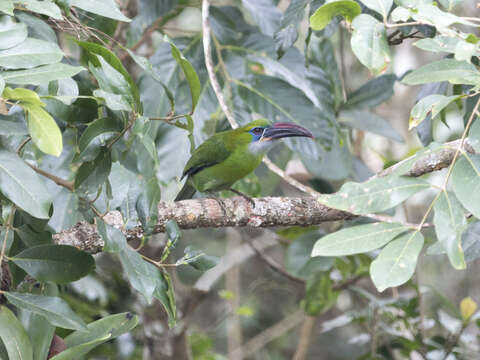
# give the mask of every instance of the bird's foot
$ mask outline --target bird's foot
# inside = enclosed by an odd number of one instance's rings
[[[215,200],[222,210],[225,217],[227,217],[228,213],[226,206],[223,200],[219,198],[213,194],[209,193],[208,196],[208,198]]]
[[[255,202],[252,198],[245,194],[239,191],[232,188],[231,188],[228,190],[242,197],[247,201],[251,203],[253,208],[255,208]]]

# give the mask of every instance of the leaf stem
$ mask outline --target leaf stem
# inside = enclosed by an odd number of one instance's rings
[[[39,174],[51,180],[57,184],[58,185],[68,189],[69,190],[73,192],[74,190],[74,182],[72,181],[68,181],[49,173],[25,161],[25,164],[29,166],[33,170]]]

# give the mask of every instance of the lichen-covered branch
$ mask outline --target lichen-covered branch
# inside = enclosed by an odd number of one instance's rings
[[[205,227],[266,227],[299,225],[304,226],[315,225],[326,222],[353,218],[355,215],[327,207],[319,203],[315,197],[267,197],[254,199],[255,207],[242,197],[234,197],[217,200],[208,198],[185,200],[177,202],[159,202],[158,207],[158,221],[155,229],[156,233],[164,232],[166,223],[170,220],[175,220],[181,229],[191,229]],[[68,244],[93,253],[101,251],[103,243],[96,230],[95,225],[81,222],[70,228],[54,235],[55,242],[59,244]],[[451,163],[458,146],[462,143],[458,140],[447,144],[439,151],[434,151],[414,163],[407,175],[412,176],[418,176],[447,167]],[[121,213],[117,211],[112,211],[104,216],[103,220],[107,223],[120,229],[124,229],[124,223]],[[128,239],[137,239],[143,237],[143,230],[141,226],[124,231]],[[471,146],[467,140],[464,145],[465,151],[474,152]],[[390,168],[377,175],[382,176],[390,174],[392,170]],[[219,202],[223,201],[223,209]]]

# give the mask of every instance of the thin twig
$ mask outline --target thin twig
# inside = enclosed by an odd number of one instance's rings
[[[68,189],[69,190],[73,192],[74,190],[74,182],[72,181],[68,181],[49,173],[27,162],[24,163],[26,164],[36,172],[41,175],[51,180],[57,184],[58,185]]]
[[[296,350],[294,355],[293,360],[304,360],[308,352],[314,328],[317,318],[312,316],[306,316],[303,324],[301,330]]]
[[[24,140],[22,142],[19,146],[16,151],[16,152],[19,156],[21,152],[26,144],[32,139],[31,136],[26,136],[28,137]]]

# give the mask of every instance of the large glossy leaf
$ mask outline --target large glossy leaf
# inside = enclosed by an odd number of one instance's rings
[[[15,154],[0,149],[0,192],[20,208],[35,217],[45,219],[49,217],[49,211],[51,203],[51,199],[42,179]]]
[[[315,244],[312,251],[312,256],[341,256],[357,254],[371,251],[383,246],[389,242],[398,235],[408,230],[404,225],[393,223],[375,223],[355,226],[340,230],[327,235],[319,239]]]
[[[31,342],[24,328],[15,316],[6,306],[2,305],[0,308],[0,337],[8,353],[9,360],[33,360],[33,354]]]
[[[114,136],[119,134],[123,127],[122,124],[111,117],[97,119],[91,123],[82,134],[78,143],[79,154],[77,156],[78,160],[83,161],[93,161],[98,154],[103,146],[106,146],[108,141]]]
[[[337,193],[323,196],[319,201],[324,205],[356,214],[365,214],[382,211],[393,207],[399,204],[415,193],[430,187],[429,183],[421,179],[415,178],[390,176],[388,177],[379,177],[363,183],[359,183],[351,182],[345,183]]]
[[[6,83],[21,85],[29,84],[34,85],[39,85],[43,83],[47,83],[50,81],[62,79],[71,77],[77,74],[84,69],[83,67],[67,65],[62,63],[54,64],[41,66],[31,69],[23,70],[3,71],[2,76]]]
[[[447,81],[453,84],[464,84],[475,85],[480,83],[480,73],[473,64],[468,63],[464,61],[459,61],[452,59],[445,59],[429,63],[420,68],[413,71],[403,78],[402,82],[406,84],[413,85],[437,82]]]
[[[132,21],[124,15],[119,9],[118,6],[114,0],[69,0],[70,5],[86,11],[106,17],[126,22]]]
[[[86,329],[80,331],[76,331],[72,333],[65,338],[65,342],[67,349],[51,359],[62,360],[75,359],[87,353],[97,346],[109,340],[116,338],[121,335],[134,329],[138,323],[138,317],[130,313],[121,313],[108,316],[88,324]]]
[[[361,0],[362,3],[371,9],[377,12],[382,15],[383,18],[386,19],[392,6],[393,2],[393,0]]]
[[[35,16],[26,12],[16,12],[15,17],[28,26],[28,32],[29,36],[39,39],[48,41],[56,43],[57,39],[55,32],[46,22]]]
[[[14,8],[14,4],[13,0],[2,0],[4,1],[0,2],[0,12],[3,12],[11,16],[14,16],[14,11],[13,13]]]
[[[122,94],[129,95],[133,98],[133,103],[137,108],[141,109],[140,97],[138,88],[132,78],[116,55],[108,49],[98,44],[91,42],[77,41],[77,44],[90,53],[89,60],[92,63],[91,70],[95,70],[97,68],[102,68],[104,72],[103,77],[99,79],[98,73],[94,73],[100,83],[100,87],[104,90],[116,94]],[[117,76],[113,70],[114,70],[122,75],[124,79],[128,84],[128,90],[124,89],[125,86],[117,79]],[[91,55],[94,54],[103,58],[103,60]],[[108,67],[105,62],[109,65]]]
[[[456,46],[460,39],[441,35],[437,35],[436,37],[432,38],[427,38],[419,40],[412,45],[414,45],[419,48],[426,51],[437,52],[445,52],[454,53]]]
[[[32,140],[39,149],[44,152],[58,157],[62,153],[63,145],[62,134],[57,124],[50,114],[41,107],[33,104],[22,104],[23,107],[27,115],[28,123],[28,129]]]
[[[32,38],[27,38],[26,40],[15,46],[5,50],[0,51],[0,66],[9,69],[34,68],[41,65],[57,63],[62,59],[63,53],[57,44]]]
[[[11,258],[13,262],[24,270],[35,279],[45,282],[49,281],[61,284],[71,282],[79,279],[85,276],[94,270],[95,264],[93,257],[89,254],[69,245],[42,245],[28,248]]]
[[[153,294],[157,286],[157,282],[161,275],[158,268],[142,259],[140,255],[130,247],[126,247],[119,252],[120,261],[132,287],[144,295],[148,303],[152,303]]]
[[[361,9],[360,5],[356,2],[352,0],[338,0],[336,1],[332,1],[323,5],[316,10],[314,14],[310,18],[310,25],[313,30],[321,30],[325,28],[335,16],[342,15],[349,23],[354,18],[361,13]]]
[[[47,358],[55,330],[55,326],[51,324],[42,316],[26,310],[22,310],[19,315],[21,320],[24,325],[33,347],[33,360],[45,360]]]
[[[0,50],[8,49],[13,47],[23,42],[28,36],[26,24],[14,22],[12,17],[6,16],[0,16]]]
[[[410,279],[414,272],[419,254],[423,247],[424,239],[420,232],[416,231],[406,233],[398,237],[387,245],[380,253],[376,259],[371,264],[370,271],[370,275],[376,288],[381,292],[390,287],[400,286]]]
[[[360,62],[370,70],[374,74],[379,74],[384,72],[391,61],[391,55],[387,40],[386,32],[383,24],[370,15],[362,14],[354,18],[352,23],[353,33],[351,39],[351,44],[352,50]]]
[[[172,55],[182,69],[190,88],[192,107],[192,114],[197,104],[201,90],[201,86],[200,81],[197,74],[195,70],[191,64],[183,55],[174,44],[170,41],[171,51]]]
[[[112,163],[112,159],[110,150],[106,148],[102,148],[97,156],[94,160],[83,163],[78,170],[75,179],[75,189],[87,195],[95,195],[100,187],[104,184],[110,174]]]
[[[152,233],[157,223],[158,213],[158,204],[161,198],[160,187],[157,178],[154,176],[149,179],[143,182],[142,187],[141,193],[140,193],[136,203],[136,210],[139,217],[140,221],[143,225],[145,234],[148,235]]]
[[[15,1],[21,3],[21,5],[32,12],[41,14],[46,15],[53,18],[57,20],[62,20],[62,16],[60,8],[52,1],[47,0],[42,1],[36,0],[23,0],[19,1]]]
[[[409,120],[409,130],[414,127],[418,126],[430,113],[432,120],[445,108],[451,103],[461,97],[458,95],[450,96],[446,96],[437,94],[433,94],[423,98],[412,108]]]
[[[454,194],[446,191],[442,191],[434,205],[434,220],[435,230],[438,240],[446,251],[452,266],[458,269],[463,269],[466,267],[462,245],[462,234],[467,226],[467,222],[464,213],[463,208],[456,198]]]
[[[472,213],[475,217],[480,218],[480,155],[464,153],[456,162],[451,177],[451,181],[454,192],[458,199],[466,209]]]
[[[86,326],[83,320],[76,314],[72,310],[65,301],[58,297],[37,295],[25,293],[5,292],[5,295],[10,303],[20,308],[27,310],[44,317],[44,321],[48,321],[55,326],[67,329],[80,330],[85,330]]]
[[[167,271],[162,271],[160,277],[156,279],[156,287],[153,296],[161,302],[168,316],[168,323],[170,328],[174,327],[176,323],[176,309],[175,294],[173,288],[172,282],[170,276]]]
[[[103,251],[114,253],[117,253],[124,249],[128,246],[125,235],[118,229],[110,225],[106,224],[101,220],[97,220],[97,229],[104,242],[104,247]]]
[[[40,106],[46,106],[40,99],[39,95],[34,91],[28,89],[22,88],[18,88],[12,89],[8,87],[4,89],[2,96],[5,99],[13,100]]]

